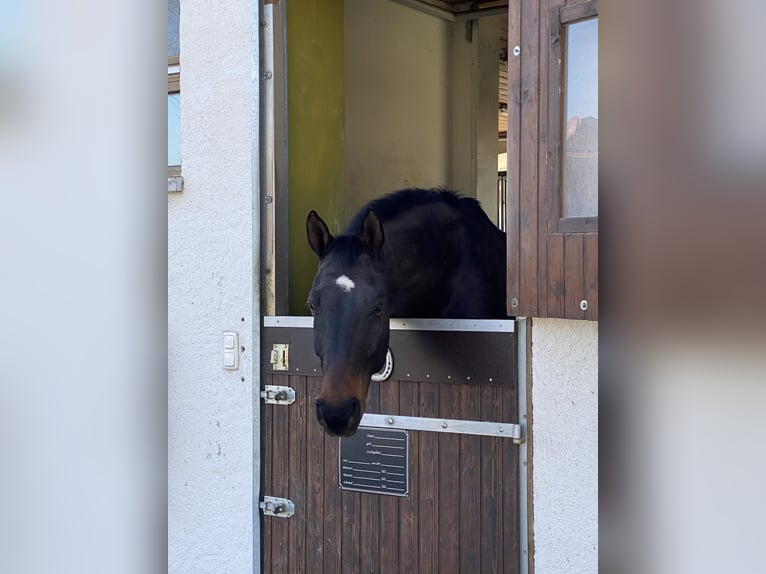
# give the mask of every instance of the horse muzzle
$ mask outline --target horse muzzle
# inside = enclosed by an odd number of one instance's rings
[[[316,414],[318,422],[330,436],[350,436],[355,433],[361,420],[362,414],[361,402],[356,398],[352,398],[338,403],[331,403],[323,399],[316,400]]]

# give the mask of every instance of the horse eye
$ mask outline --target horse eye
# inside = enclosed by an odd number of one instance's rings
[[[378,303],[375,307],[373,312],[375,313],[373,314],[379,315],[381,314],[383,309],[383,305],[382,303]]]
[[[314,304],[310,302],[306,304],[307,305],[312,315],[316,315],[316,308]]]

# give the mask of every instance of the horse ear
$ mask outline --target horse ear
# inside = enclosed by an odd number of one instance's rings
[[[334,239],[325,223],[313,209],[308,215],[306,224],[308,241],[311,248],[317,255],[321,259],[325,257],[329,250],[329,246],[333,239]]]
[[[359,233],[359,237],[362,242],[370,247],[377,253],[379,253],[384,243],[384,234],[382,226],[378,218],[373,210],[369,209],[361,225]]]

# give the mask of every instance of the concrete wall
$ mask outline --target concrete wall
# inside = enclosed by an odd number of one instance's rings
[[[387,0],[355,0],[345,2],[345,118],[345,161],[346,219],[350,218],[366,201],[393,190],[408,187],[450,186],[449,158],[450,141],[449,92],[449,57],[450,23]]]
[[[251,572],[259,562],[259,527],[254,492],[257,488],[259,456],[257,396],[258,382],[253,378],[254,320],[253,265],[253,174],[258,172],[252,158],[253,140],[251,129],[251,2],[239,0],[219,4],[196,0],[183,0],[180,23],[182,172],[185,185],[184,192],[168,194],[168,571],[174,573],[206,573]],[[225,371],[222,366],[222,331],[238,331],[241,351],[239,371]]]
[[[316,210],[332,230],[336,229],[344,223],[344,0],[291,0],[285,3],[287,28],[288,122],[288,168],[290,304],[290,313],[295,315],[308,313],[305,303],[317,268],[317,257],[308,247],[305,228],[306,218],[310,210]]]
[[[536,574],[565,573],[595,573],[598,569],[598,322],[551,319],[534,319],[532,325],[532,465],[534,566]]]
[[[350,218],[367,200],[399,188],[446,186],[479,198],[492,218],[496,219],[497,137],[497,100],[499,77],[499,16],[472,22],[451,23],[388,0],[356,0],[345,2],[345,219]]]

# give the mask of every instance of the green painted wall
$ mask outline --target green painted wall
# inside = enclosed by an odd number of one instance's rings
[[[289,261],[290,285],[289,302],[291,315],[307,314],[305,303],[317,265],[316,257],[309,247],[306,239],[305,224],[307,214],[312,209],[316,210],[335,234],[345,225],[344,195],[344,0],[290,0],[284,3],[287,11],[288,141]]]

